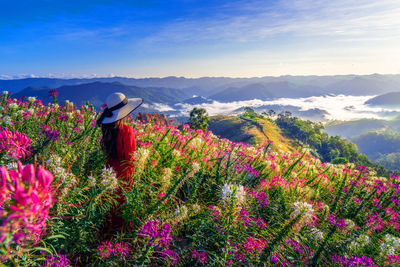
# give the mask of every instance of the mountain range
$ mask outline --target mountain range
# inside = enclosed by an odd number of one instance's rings
[[[166,88],[181,89],[188,95],[197,95],[224,102],[257,98],[262,99],[270,99],[282,97],[287,97],[292,98],[324,95],[329,94],[362,95],[377,95],[392,92],[400,92],[400,75],[389,75],[373,74],[371,75],[347,75],[325,76],[290,76],[246,78],[210,77],[196,78],[172,77],[156,78],[130,78],[122,77],[100,78],[79,78],[69,79],[47,78],[31,78],[8,80],[0,80],[0,90],[6,90],[17,93],[31,86],[37,88],[45,87],[52,88],[59,88],[63,86],[74,86],[86,84],[93,84],[94,82],[109,83],[116,83],[143,88]]]
[[[82,105],[87,101],[97,107],[103,105],[107,96],[116,91],[124,93],[128,97],[139,97],[144,98],[147,104],[157,103],[172,104],[179,102],[191,97],[186,91],[179,89],[152,87],[145,88],[127,85],[117,82],[105,83],[96,81],[96,82],[74,85],[65,85],[56,89],[59,93],[58,99],[62,102],[68,99],[78,105]],[[50,103],[51,99],[48,95],[48,91],[52,88],[48,87],[36,87],[30,86],[15,94],[14,97],[21,98],[28,96],[35,96],[44,101]]]

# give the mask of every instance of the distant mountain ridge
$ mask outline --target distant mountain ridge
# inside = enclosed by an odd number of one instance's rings
[[[8,80],[0,80],[0,90],[7,90],[16,93],[30,86],[41,88],[42,87],[57,88],[68,85],[74,85],[87,84],[95,82],[100,82],[107,83],[118,82],[124,85],[142,87],[157,87],[182,89],[190,95],[196,95],[207,97],[213,96],[216,98],[221,99],[228,95],[233,90],[235,95],[230,98],[239,99],[244,99],[249,98],[248,93],[255,95],[259,93],[264,97],[303,97],[333,93],[334,94],[359,95],[375,95],[384,93],[400,91],[400,75],[387,75],[373,74],[371,75],[347,75],[325,76],[285,76],[273,77],[269,76],[250,78],[208,77],[196,78],[172,77],[156,78],[129,78],[125,77],[83,78],[64,79],[54,78],[31,78]]]
[[[365,102],[367,104],[372,106],[395,107],[400,107],[400,92],[392,92],[380,95],[379,95]]]
[[[128,97],[140,97],[145,99],[145,103],[151,104],[152,103],[157,103],[174,104],[183,100],[192,97],[182,89],[160,88],[153,87],[145,88],[134,86],[130,86],[117,82],[105,83],[96,81],[96,82],[74,85],[67,85],[57,88],[59,95],[58,97],[60,102],[64,102],[66,100],[73,101],[76,105],[81,105],[88,101],[96,107],[98,107],[104,104],[106,97],[113,92],[122,92]],[[29,87],[15,94],[14,97],[21,98],[27,96],[35,96],[47,103],[52,100],[48,96],[49,87]]]

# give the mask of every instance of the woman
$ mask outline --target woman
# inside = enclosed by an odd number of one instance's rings
[[[127,122],[132,121],[131,113],[143,103],[143,98],[135,98],[127,99],[123,93],[112,93],[106,100],[107,106],[98,120],[97,123],[101,128],[103,136],[101,142],[101,146],[107,158],[106,167],[112,167],[116,174],[118,180],[125,181],[120,185],[131,187],[132,185],[132,178],[134,174],[134,158],[133,154],[136,149],[136,143],[133,128],[124,123]],[[121,189],[117,191],[119,205],[111,211],[111,220],[108,224],[108,232],[122,228],[124,222],[120,214],[119,207],[124,201]]]

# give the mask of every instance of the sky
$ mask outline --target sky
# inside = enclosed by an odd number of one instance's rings
[[[205,76],[250,77],[292,75],[317,75],[391,73],[400,74],[400,0],[283,0],[279,1],[265,0],[180,0],[155,1],[101,0],[24,0],[16,1],[0,0],[0,78],[29,76],[59,77],[125,76],[130,77],[159,77],[172,76],[201,77]]]

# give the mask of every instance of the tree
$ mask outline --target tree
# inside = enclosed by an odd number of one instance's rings
[[[196,129],[207,130],[208,127],[208,123],[207,123],[209,119],[208,115],[205,109],[201,108],[197,108],[195,107],[190,113],[190,117],[188,123],[189,124],[191,128]]]

